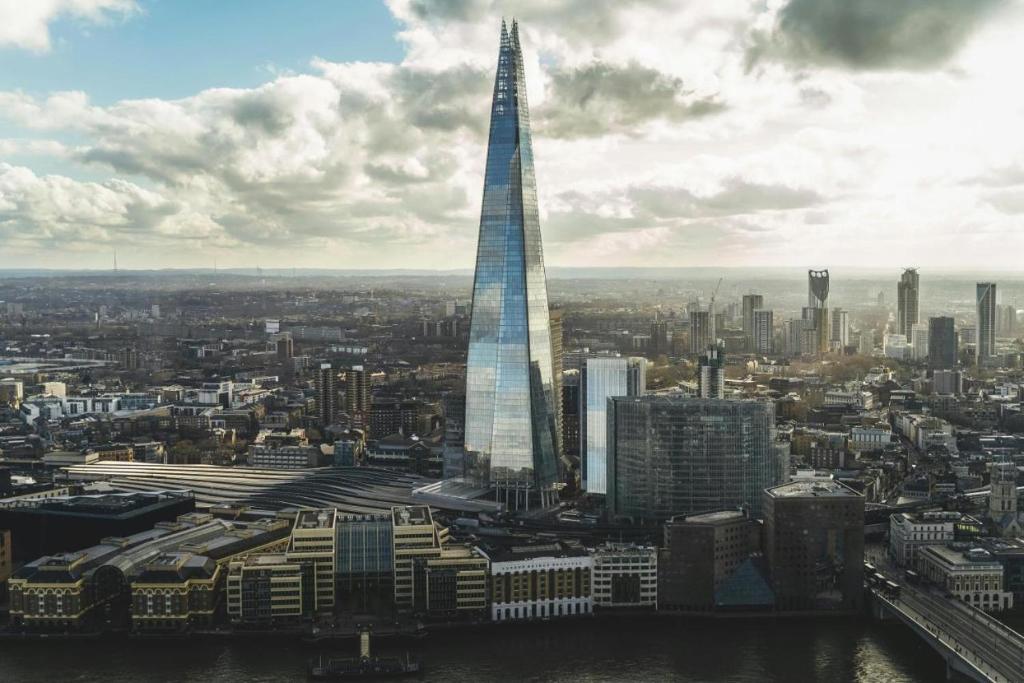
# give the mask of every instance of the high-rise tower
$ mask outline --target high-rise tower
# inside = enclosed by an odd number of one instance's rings
[[[828,352],[831,333],[828,306],[829,282],[829,273],[827,269],[818,271],[814,270],[808,270],[808,306],[803,309],[803,319],[807,321],[809,326],[815,330],[813,349],[802,349],[803,353],[822,354]]]
[[[913,325],[919,323],[919,276],[915,268],[906,268],[903,273],[897,287],[898,312],[897,323],[897,333],[905,335],[909,341],[912,336]]]
[[[986,282],[976,284],[977,325],[976,361],[980,365],[987,363],[995,354],[996,310],[996,283]]]
[[[540,493],[542,503],[552,502],[557,473],[552,345],[523,61],[517,26],[514,20],[510,33],[502,22],[501,39],[493,96],[475,274],[467,369],[465,446],[470,475],[497,488],[499,500],[514,508],[529,505],[531,493]]]

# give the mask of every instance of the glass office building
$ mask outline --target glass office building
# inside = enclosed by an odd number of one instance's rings
[[[774,405],[767,401],[707,399],[680,396],[651,395],[642,397],[609,399],[608,436],[608,506],[613,517],[661,521],[676,515],[693,514],[746,507],[754,517],[759,516],[763,490],[781,481],[785,464],[782,449],[775,446]]]
[[[474,285],[467,372],[465,441],[468,475],[499,489],[499,499],[513,507],[528,503],[532,491],[551,498],[552,485],[557,481],[555,398],[552,365],[552,345],[522,53],[515,21],[509,33],[503,22],[496,78],[494,86]]]
[[[580,399],[584,402],[581,412],[582,477],[581,482],[584,490],[590,494],[607,494],[607,406],[609,397],[644,395],[646,386],[646,359],[639,357],[608,357],[604,358],[588,358],[581,372]]]

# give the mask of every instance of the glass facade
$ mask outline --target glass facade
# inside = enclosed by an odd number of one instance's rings
[[[483,482],[497,484],[513,482],[545,490],[557,481],[555,401],[552,366],[552,346],[523,63],[516,23],[510,33],[503,24],[493,97],[474,285],[467,372],[465,446],[469,475]]]
[[[583,430],[582,486],[589,494],[607,494],[607,432],[608,398],[619,396],[638,396],[645,393],[646,362],[644,358],[609,357],[611,358],[587,358],[582,377],[581,398],[585,401],[581,426]]]
[[[647,396],[636,398],[609,398],[608,435],[608,499],[610,512],[616,517],[661,521],[680,514],[691,514],[747,507],[754,517],[759,516],[763,490],[781,481],[783,466],[780,450],[775,448],[774,407],[771,402],[704,399],[680,396]]]

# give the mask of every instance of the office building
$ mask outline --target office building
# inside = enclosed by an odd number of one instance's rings
[[[773,310],[758,309],[753,311],[752,316],[752,335],[753,343],[752,350],[759,354],[770,355],[774,353],[774,331]]]
[[[289,562],[311,566],[312,574],[312,610],[317,613],[332,613],[335,605],[335,584],[336,534],[337,508],[324,508],[322,509],[306,509],[299,511],[293,528],[286,554]]]
[[[937,394],[950,395],[963,395],[963,373],[959,370],[943,369],[933,371],[933,392]]]
[[[996,332],[999,337],[1013,337],[1016,331],[1016,327],[1017,311],[1015,306],[1011,304],[1005,305],[997,304]]]
[[[584,548],[570,545],[563,541],[553,541],[549,543],[529,545],[484,547],[483,551],[490,561],[491,583],[491,619],[496,622],[547,619],[590,614],[593,610],[592,583],[593,560]]]
[[[658,599],[658,551],[656,547],[624,543],[607,542],[592,551],[592,597],[595,608],[607,607],[612,608],[639,607],[656,608]]]
[[[289,333],[283,333],[277,340],[275,344],[276,356],[279,363],[289,363],[294,356],[294,341]]]
[[[315,579],[312,565],[290,562],[285,552],[253,554],[231,562],[227,579],[227,613],[232,622],[274,626],[299,621],[314,612],[315,590]]]
[[[664,541],[659,560],[659,609],[694,611],[711,611],[717,608],[741,607],[745,609],[765,608],[774,605],[774,598],[761,569],[752,559],[760,550],[760,525],[740,510],[725,510],[686,516],[677,516],[666,522],[663,529]],[[747,591],[738,604],[733,584],[742,580],[747,583]]]
[[[539,497],[542,506],[554,503],[553,487],[558,477],[555,393],[550,322],[523,60],[516,22],[509,33],[503,25],[494,87],[474,285],[467,367],[465,446],[474,478],[503,490],[513,507],[528,506],[530,497]]]
[[[778,608],[785,611],[824,610],[854,611],[861,608],[862,602],[864,531],[864,497],[844,484],[828,479],[794,480],[765,490],[763,502],[765,554]]]
[[[897,333],[902,334],[908,339],[912,339],[912,327],[920,322],[919,315],[919,276],[916,268],[909,268],[904,270],[897,285]]]
[[[929,321],[928,339],[929,367],[933,369],[949,369],[957,367],[958,347],[957,336],[954,325],[954,319],[950,317],[931,317]]]
[[[835,351],[841,352],[850,344],[849,333],[849,315],[848,311],[837,308],[832,310],[831,315],[831,323],[830,346]]]
[[[646,359],[638,357],[625,358],[619,357],[604,358],[588,358],[580,371],[581,391],[581,461],[582,465],[581,480],[583,489],[589,493],[603,495],[607,493],[607,414],[608,398],[615,396],[640,396],[646,392]]]
[[[394,566],[393,524],[390,513],[371,514],[344,514],[338,516],[336,524],[337,534],[335,568],[337,580],[337,602],[345,608],[357,611],[372,611],[391,604],[393,589],[392,583]]]
[[[965,517],[962,513],[953,511],[936,511],[932,512],[897,513],[890,516],[889,531],[889,554],[898,566],[914,569],[917,565],[917,553],[923,546],[952,543],[957,537],[957,527]]]
[[[742,329],[748,341],[748,348],[752,350],[755,348],[756,332],[754,313],[757,310],[763,309],[764,300],[762,295],[758,294],[746,294],[742,296]]]
[[[336,373],[330,363],[322,363],[317,371],[315,378],[316,403],[317,415],[323,427],[332,424],[337,414],[337,398]]]
[[[771,402],[704,399],[675,395],[609,398],[608,435],[609,460],[608,509],[612,517],[652,521],[661,521],[679,515],[745,507],[757,516],[761,503],[761,491],[781,481],[781,464],[775,444],[774,406]]]
[[[699,398],[720,399],[724,398],[725,377],[724,352],[719,346],[710,346],[700,357],[698,361],[698,394]]]
[[[1003,564],[987,550],[966,544],[950,544],[946,545],[929,545],[920,549],[917,559],[917,569],[919,574],[940,589],[973,607],[989,612],[1008,610],[1013,607],[1013,593],[1005,589]]]
[[[689,313],[689,327],[690,353],[695,355],[700,353],[711,344],[712,334],[710,313],[707,311],[696,310]]]
[[[921,362],[927,362],[929,358],[929,331],[927,325],[916,323],[911,327],[911,336],[909,339],[910,353],[913,360]]]
[[[562,434],[561,441],[563,458],[571,462],[573,456],[580,456],[582,427],[581,421],[582,409],[581,402],[580,369],[571,369],[563,371],[561,400],[562,408]]]
[[[465,439],[465,416],[466,404],[465,395],[461,393],[450,392],[442,399],[442,409],[444,420],[444,438],[442,476],[446,479],[465,477],[464,447]]]
[[[393,596],[395,607],[402,612],[411,612],[434,618],[454,619],[479,618],[485,614],[487,605],[487,584],[488,558],[477,549],[466,545],[448,543],[448,530],[435,523],[428,506],[400,506],[392,508],[393,578]]]
[[[996,311],[997,292],[995,283],[977,283],[976,288],[977,328],[976,361],[980,366],[989,362],[995,357]]]
[[[555,431],[556,449],[556,457],[561,457],[564,448],[561,440],[562,432],[563,408],[561,398],[564,355],[563,348],[564,335],[563,322],[563,314],[561,310],[551,310],[549,315],[551,335],[551,353],[552,363],[553,397],[556,427]]]

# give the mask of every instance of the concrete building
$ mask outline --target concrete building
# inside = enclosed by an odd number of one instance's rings
[[[704,351],[712,342],[712,323],[709,311],[693,310],[689,312],[689,350],[691,355],[696,355]]]
[[[752,350],[759,354],[771,355],[775,352],[774,343],[774,330],[773,311],[765,309],[754,310],[752,320]]]
[[[490,560],[491,584],[491,619],[496,622],[547,619],[591,614],[593,610],[592,583],[593,560],[584,548],[571,546],[559,540],[552,543],[516,546],[487,547],[482,550]]]
[[[300,621],[314,610],[315,582],[311,566],[289,561],[286,553],[262,553],[252,555],[230,563],[227,581],[227,614],[233,622],[272,625]]]
[[[925,512],[921,513],[900,513],[891,515],[889,534],[889,554],[900,567],[916,568],[916,555],[920,548],[930,545],[939,545],[951,542],[956,538],[956,528],[963,518],[962,512]]]
[[[592,581],[592,594],[594,607],[643,607],[656,608],[658,600],[658,550],[650,546],[639,546],[634,544],[609,542],[593,550],[591,554],[593,566]]]
[[[988,551],[963,544],[948,545],[931,545],[920,548],[917,559],[917,571],[925,578],[966,603],[983,610],[991,612],[1007,610],[1013,608],[1013,593],[1005,590],[1003,567]]]
[[[334,420],[338,412],[337,399],[336,372],[330,363],[321,363],[317,371],[315,377],[316,405],[317,415],[322,426],[330,425]]]
[[[862,602],[864,531],[864,496],[836,481],[815,479],[794,481],[767,489],[764,494],[764,533],[766,557],[778,607],[782,610],[832,610],[851,611],[860,609]]]
[[[936,369],[933,373],[933,392],[937,394],[950,395],[958,396],[963,394],[963,374],[960,370],[946,369]]]
[[[659,609],[691,611],[712,611],[717,608],[740,607],[747,609],[770,608],[774,603],[774,598],[763,578],[749,581],[751,592],[742,605],[730,604],[730,593],[721,589],[734,577],[746,580],[750,577],[736,577],[736,572],[747,563],[759,574],[752,559],[760,549],[760,525],[739,510],[727,510],[694,515],[674,517],[663,525],[664,542],[659,559]]]
[[[933,369],[951,369],[956,367],[958,360],[958,342],[953,317],[933,317],[928,320],[929,330],[929,367]]]
[[[742,297],[742,329],[748,341],[748,348],[752,350],[756,348],[756,329],[754,311],[763,309],[764,300],[762,295],[758,294],[744,294]]]
[[[337,510],[332,508],[302,510],[298,513],[286,553],[289,562],[309,565],[312,569],[313,581],[312,587],[313,593],[312,609],[318,613],[331,613],[335,605],[335,575]]]

